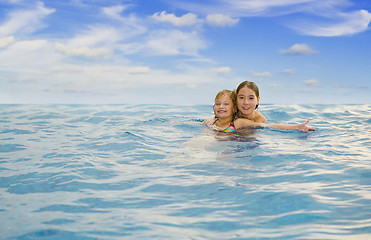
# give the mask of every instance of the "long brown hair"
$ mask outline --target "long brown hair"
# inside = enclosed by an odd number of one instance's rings
[[[241,83],[240,83],[236,90],[236,96],[237,96],[240,90],[244,87],[246,87],[252,90],[255,94],[258,99],[259,97],[259,89],[258,87],[254,82],[250,81],[245,81]],[[257,104],[255,109],[257,109],[259,105],[260,104]]]

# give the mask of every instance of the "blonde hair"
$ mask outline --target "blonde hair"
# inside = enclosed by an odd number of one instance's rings
[[[225,89],[221,91],[220,90],[216,96],[214,101],[218,100],[220,98],[225,95],[229,96],[232,101],[233,105],[233,120],[235,117],[235,115],[237,111],[237,104],[236,100],[237,96],[235,91],[227,90],[229,89]],[[215,118],[217,118],[216,115]]]

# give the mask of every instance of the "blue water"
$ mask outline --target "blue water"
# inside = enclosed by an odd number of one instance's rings
[[[134,105],[0,105],[0,239],[371,239],[371,105],[263,105],[260,110],[271,122],[296,123],[311,119],[310,125],[319,129],[315,132],[307,133],[269,129],[259,129],[236,134],[215,134],[201,125],[201,120],[212,116],[212,106]]]

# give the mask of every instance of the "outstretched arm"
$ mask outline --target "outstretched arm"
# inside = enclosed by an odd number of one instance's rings
[[[313,131],[317,130],[316,129],[311,127],[308,127],[307,124],[309,120],[303,123],[294,125],[290,125],[273,123],[260,123],[247,119],[239,118],[234,121],[235,129],[248,128],[271,127],[276,128],[284,130],[296,130],[304,132]]]
[[[249,119],[243,118],[239,118],[235,120],[234,121],[234,125],[236,130],[246,128],[258,128],[267,126],[267,124],[262,122],[256,122]]]
[[[307,126],[307,122],[308,124],[309,120],[307,120],[303,123],[294,125],[290,125],[280,124],[272,123],[266,124],[267,126],[276,128],[286,130],[296,130],[304,132],[312,131],[316,131],[316,129],[311,127]]]

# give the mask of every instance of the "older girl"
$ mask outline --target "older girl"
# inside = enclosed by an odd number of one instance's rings
[[[237,111],[236,116],[237,118],[234,122],[235,129],[238,129],[250,127],[266,127],[264,126],[272,127],[280,129],[287,129],[298,130],[304,132],[311,131],[316,129],[306,126],[309,120],[303,123],[295,125],[289,125],[272,123],[266,124],[267,120],[261,113],[254,111],[258,108],[260,99],[259,93],[259,89],[255,83],[250,81],[244,81],[237,87],[236,92],[237,101],[236,99]]]

